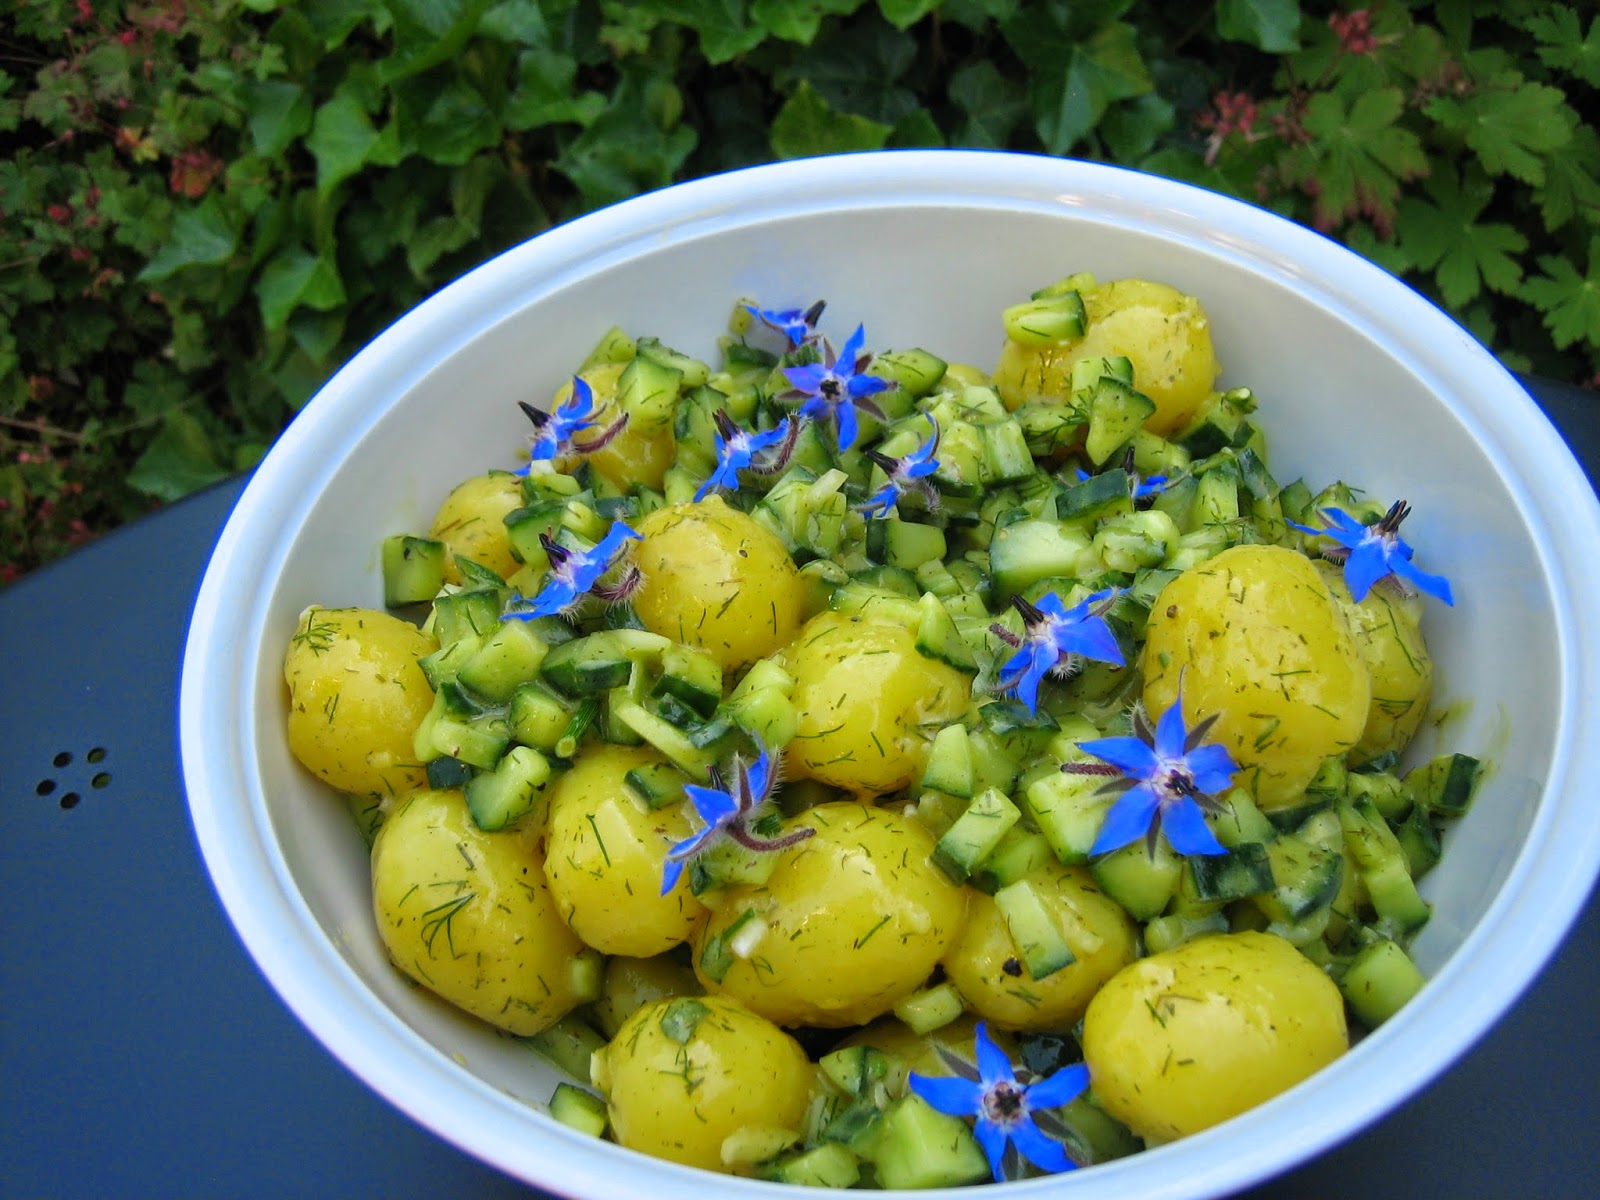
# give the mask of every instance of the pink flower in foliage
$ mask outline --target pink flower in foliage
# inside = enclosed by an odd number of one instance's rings
[[[1241,135],[1246,142],[1253,142],[1261,136],[1253,128],[1258,115],[1258,104],[1248,93],[1221,90],[1214,95],[1211,108],[1197,118],[1198,127],[1209,131],[1205,160],[1208,165],[1214,164],[1225,138],[1234,133]]]
[[[1360,9],[1347,13],[1333,13],[1328,18],[1329,27],[1339,39],[1343,51],[1348,54],[1365,55],[1375,53],[1378,43],[1371,31],[1369,10]]]

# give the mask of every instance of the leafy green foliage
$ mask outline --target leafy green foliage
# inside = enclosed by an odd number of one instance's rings
[[[1587,6],[1546,0],[1386,0],[1363,9],[1316,0],[1219,0],[1215,6],[1106,0],[226,0],[202,6],[137,0],[17,0],[0,77],[0,131],[12,149],[0,166],[0,579],[10,579],[125,519],[254,465],[297,409],[350,354],[427,294],[498,251],[582,212],[683,179],[769,160],[897,146],[975,146],[1099,159],[1197,182],[1323,229],[1434,297],[1513,367],[1587,383],[1600,378],[1600,135],[1580,118],[1600,92],[1600,21]]]

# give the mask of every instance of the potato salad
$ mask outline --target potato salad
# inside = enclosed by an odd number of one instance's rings
[[[1015,1179],[1088,1167],[1215,1126],[1309,1077],[1405,1004],[1424,982],[1407,949],[1432,910],[1415,885],[1441,857],[1441,831],[1468,806],[1482,768],[1470,754],[1401,757],[1431,711],[1433,669],[1423,628],[1454,603],[1447,577],[1401,534],[1413,497],[1372,497],[1350,483],[1277,478],[1249,387],[1225,387],[1203,300],[1159,282],[1072,274],[993,316],[998,357],[990,366],[945,360],[937,347],[873,348],[859,314],[740,301],[709,362],[636,331],[610,330],[553,393],[508,413],[504,456],[442,498],[432,525],[383,540],[383,608],[312,607],[286,635],[287,744],[302,764],[344,798],[371,847],[373,918],[395,969],[476,1019],[527,1043],[566,1072],[548,1104],[557,1119],[645,1154],[713,1171],[823,1187],[918,1188]]]

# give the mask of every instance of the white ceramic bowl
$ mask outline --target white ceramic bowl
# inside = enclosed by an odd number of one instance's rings
[[[223,532],[198,597],[182,675],[181,752],[192,817],[215,885],[246,946],[292,1010],[354,1073],[437,1134],[527,1182],[579,1197],[770,1196],[785,1188],[684,1169],[575,1134],[539,1112],[557,1077],[524,1048],[448,1011],[403,981],[385,959],[369,910],[367,857],[343,807],[289,758],[280,659],[299,612],[308,605],[381,604],[377,544],[385,533],[423,529],[451,485],[488,467],[510,467],[529,430],[514,401],[545,399],[612,323],[707,357],[736,297],[782,306],[829,300],[824,328],[837,341],[865,319],[872,347],[922,345],[950,358],[992,365],[1001,343],[1000,309],[1070,271],[1160,279],[1199,296],[1211,315],[1226,385],[1255,388],[1279,479],[1350,480],[1416,506],[1405,532],[1426,568],[1450,576],[1458,604],[1428,614],[1441,703],[1462,706],[1444,741],[1425,735],[1414,755],[1461,748],[1495,765],[1423,890],[1437,910],[1414,950],[1431,982],[1400,1015],[1315,1078],[1242,1117],[1180,1143],[1086,1171],[1006,1188],[1061,1197],[1205,1197],[1240,1188],[1323,1150],[1397,1105],[1469,1048],[1537,973],[1580,908],[1600,863],[1600,826],[1587,807],[1600,768],[1599,510],[1571,455],[1517,383],[1462,329],[1392,277],[1319,236],[1244,204],[1152,177],[1067,160],[962,152],[899,152],[793,162],[716,177],[641,197],[552,230],[481,267],[406,315],[345,367],[303,411],[258,469]]]

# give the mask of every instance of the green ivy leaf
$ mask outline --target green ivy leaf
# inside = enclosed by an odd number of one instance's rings
[[[1432,272],[1445,302],[1451,308],[1461,308],[1476,298],[1485,286],[1504,294],[1514,294],[1522,280],[1522,267],[1515,257],[1527,249],[1527,239],[1510,224],[1479,221],[1494,195],[1493,183],[1474,170],[1462,181],[1448,168],[1435,172],[1426,188],[1432,202],[1410,197],[1399,204],[1397,226],[1400,245],[1419,269]]]
[[[918,109],[903,118],[893,126],[885,145],[892,148],[938,148],[947,145],[943,132],[931,114],[924,109]]]
[[[1036,130],[1045,148],[1050,154],[1065,155],[1095,128],[1112,103],[1149,93],[1154,86],[1138,48],[1134,28],[1119,22],[1104,27],[1086,40],[1074,46],[1065,62],[1064,71],[1035,76],[1033,102]]]
[[[317,189],[319,194],[325,196],[346,179],[360,171],[379,136],[368,115],[350,87],[342,85],[332,98],[318,108],[306,145],[317,164]]]
[[[439,164],[453,166],[466,162],[480,151],[497,144],[501,136],[501,125],[483,95],[465,79],[456,78],[441,86],[402,89],[403,101],[398,107],[397,118],[400,139],[417,153]]]
[[[824,17],[850,15],[860,7],[865,0],[754,0],[750,9],[750,19],[774,36],[783,40],[808,46],[815,40]]]
[[[745,0],[648,0],[628,7],[692,29],[698,34],[702,53],[710,65],[717,66],[749,52],[766,38],[766,29],[747,20]]]
[[[959,145],[988,149],[1003,149],[1009,145],[1015,128],[1028,112],[1028,102],[1025,89],[1021,82],[1002,73],[988,57],[963,65],[952,74],[948,89],[949,99],[965,114],[965,120],[953,139]]]
[[[1112,106],[1099,123],[1099,132],[1115,161],[1122,163],[1135,163],[1151,152],[1161,139],[1176,126],[1176,115],[1173,105],[1164,97],[1152,93]]]
[[[1301,15],[1298,0],[1220,0],[1216,12],[1217,34],[1225,40],[1245,43],[1271,54],[1288,54],[1298,50]]]
[[[1589,242],[1587,275],[1580,275],[1570,260],[1551,255],[1541,256],[1538,261],[1544,275],[1531,278],[1523,285],[1522,296],[1545,314],[1544,322],[1558,350],[1582,342],[1600,346],[1600,234]]]
[[[518,59],[515,84],[501,114],[508,129],[521,132],[552,124],[572,123],[585,126],[593,122],[606,105],[604,96],[591,90],[576,91],[577,63],[572,56],[553,49],[538,48],[525,51]]]
[[[137,491],[167,502],[174,501],[228,477],[229,471],[219,463],[210,439],[200,422],[191,414],[182,408],[168,411],[159,432],[128,472],[126,482]]]
[[[331,263],[299,246],[291,246],[279,251],[265,265],[254,288],[259,304],[264,327],[270,332],[282,329],[293,311],[301,305],[318,310],[328,310],[343,304],[347,298],[338,271]]]
[[[1551,12],[1530,17],[1524,25],[1539,43],[1538,56],[1545,65],[1553,70],[1567,72],[1594,87],[1600,88],[1600,16],[1592,17],[1587,33],[1583,33],[1577,11],[1567,6],[1558,4]]]
[[[1508,174],[1523,182],[1537,186],[1545,182],[1545,158],[1566,146],[1572,139],[1576,116],[1566,104],[1564,94],[1558,89],[1526,81],[1513,71],[1499,76],[1464,97],[1439,97],[1426,106],[1426,115],[1461,134],[1490,175]]]
[[[269,158],[281,155],[296,139],[305,135],[311,128],[313,109],[311,98],[300,84],[282,80],[248,84],[244,91],[248,125],[256,153]]]
[[[670,75],[653,75],[643,66],[627,71],[604,111],[560,153],[555,165],[578,188],[586,207],[599,207],[670,183],[695,147],[697,136],[693,129],[681,124],[664,125],[655,114],[661,105],[654,97],[664,88],[671,88]]]
[[[528,46],[549,46],[550,32],[543,12],[535,0],[500,0],[485,12],[476,31],[481,36],[515,45]]]
[[[1397,89],[1383,89],[1361,94],[1347,111],[1342,98],[1332,93],[1316,93],[1307,104],[1303,125],[1321,151],[1299,180],[1314,187],[1316,218],[1319,228],[1333,228],[1357,213],[1365,213],[1383,225],[1392,223],[1401,181],[1428,173],[1428,161],[1417,136],[1396,124],[1404,109],[1404,95]]]
[[[770,141],[773,153],[778,159],[795,159],[829,154],[882,149],[886,142],[892,127],[852,113],[838,113],[803,79],[774,119],[771,128]]]
[[[808,82],[832,109],[891,126],[923,105],[914,91],[902,83],[918,54],[916,38],[876,21],[862,21],[831,29],[810,47],[798,53],[789,69],[778,74],[773,85],[779,95],[792,95],[796,80]]]
[[[138,279],[147,282],[161,281],[188,267],[217,265],[228,261],[238,249],[240,230],[233,214],[215,192],[193,208],[179,210],[174,217],[167,240],[139,273]]]
[[[462,53],[490,4],[490,0],[383,0],[392,19],[396,53],[378,63],[381,79],[391,83],[417,75],[433,67],[454,60]]]
[[[899,30],[906,30],[936,8],[940,7],[940,0],[878,0],[878,8],[885,20]]]

